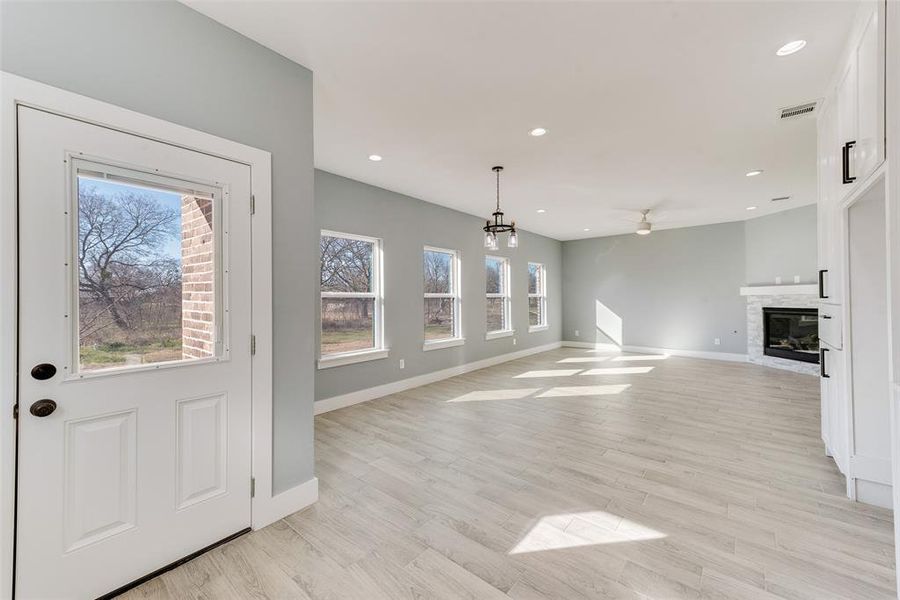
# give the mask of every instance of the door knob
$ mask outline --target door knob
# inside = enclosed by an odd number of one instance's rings
[[[31,376],[37,380],[46,380],[52,378],[56,374],[57,370],[53,364],[47,363],[42,363],[35,366],[31,371]]]
[[[33,403],[30,408],[30,413],[37,417],[46,417],[52,414],[56,410],[57,406],[55,401],[48,399],[42,399]]]

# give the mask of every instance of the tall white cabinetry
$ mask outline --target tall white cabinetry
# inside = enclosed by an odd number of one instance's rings
[[[886,398],[857,391],[854,398],[853,374],[862,375],[860,363],[854,364],[853,342],[859,343],[859,335],[852,336],[852,314],[858,314],[865,297],[855,285],[864,280],[859,271],[854,275],[851,271],[851,249],[857,246],[850,238],[849,215],[855,203],[879,193],[884,203],[886,107],[886,44],[900,42],[887,36],[886,21],[887,9],[898,10],[900,5],[880,0],[861,1],[853,30],[822,105],[818,119],[818,228],[820,365],[821,369],[822,435],[827,450],[847,479],[847,496],[866,502],[883,505],[890,505],[890,452],[884,452],[885,456],[864,456],[857,450],[874,447],[889,447],[884,444],[869,444],[873,436],[891,436],[886,426],[875,431],[871,424],[873,415],[883,412],[883,424],[889,421],[890,403]],[[861,269],[857,253],[852,263],[856,270]],[[867,440],[865,445],[857,444],[857,440]]]

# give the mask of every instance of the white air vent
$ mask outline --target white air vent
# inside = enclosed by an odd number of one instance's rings
[[[776,197],[771,199],[771,202],[779,202],[788,200],[792,197],[790,196],[784,196],[780,197]]]
[[[780,119],[782,120],[809,117],[814,115],[818,106],[818,100],[805,103],[780,109]]]

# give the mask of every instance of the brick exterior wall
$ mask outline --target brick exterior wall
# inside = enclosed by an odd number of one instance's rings
[[[215,275],[213,227],[213,207],[212,200],[184,194],[182,201],[182,352],[184,359],[213,357],[215,353],[215,299]]]

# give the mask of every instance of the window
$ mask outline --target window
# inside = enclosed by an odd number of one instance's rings
[[[528,295],[529,317],[529,332],[540,331],[548,328],[547,319],[546,274],[543,264],[538,263],[528,263]]]
[[[321,335],[319,368],[323,368],[386,357],[388,352],[382,348],[381,335],[380,240],[354,235],[323,231],[320,240]]]
[[[514,333],[511,326],[510,305],[509,262],[507,258],[487,256],[485,260],[486,282],[486,317],[487,339],[492,339],[508,336]]]
[[[174,180],[165,177],[78,159],[74,162],[77,224],[74,267],[77,273],[77,371],[81,373],[205,359],[215,359],[225,355],[221,306],[223,283],[221,258],[220,203],[221,189]]]
[[[456,251],[425,247],[423,256],[424,276],[424,350],[431,350],[463,344],[460,328],[459,265]]]

